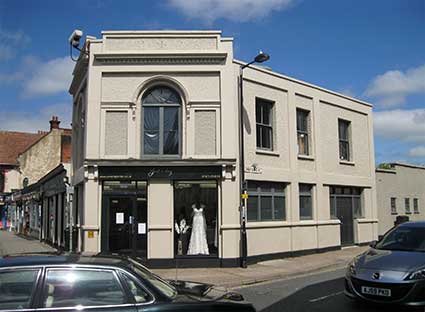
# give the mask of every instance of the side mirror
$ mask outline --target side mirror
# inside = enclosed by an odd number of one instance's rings
[[[378,241],[381,241],[384,235],[378,235]]]
[[[375,248],[378,242],[378,241],[375,240],[373,241],[369,244],[370,247]]]

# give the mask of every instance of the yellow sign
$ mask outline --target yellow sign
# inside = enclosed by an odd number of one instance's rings
[[[240,196],[242,196],[242,199],[248,199],[248,194],[246,193],[244,193]]]
[[[94,238],[94,231],[88,231],[88,238]]]

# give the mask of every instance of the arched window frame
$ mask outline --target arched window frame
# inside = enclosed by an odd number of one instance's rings
[[[141,106],[141,152],[142,158],[180,158],[182,154],[182,120],[183,102],[182,95],[173,87],[168,84],[156,84],[149,87],[142,93],[140,98]],[[159,130],[158,128],[159,136],[159,146],[158,153],[146,153],[145,148],[145,107],[159,107]],[[178,107],[178,120],[177,133],[178,146],[176,154],[164,154],[164,112],[166,107]],[[144,103],[144,99],[152,92],[157,89],[162,89],[162,88],[171,90],[175,95],[178,99],[178,103]]]

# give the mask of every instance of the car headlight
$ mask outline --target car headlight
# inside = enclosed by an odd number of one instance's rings
[[[349,275],[353,275],[352,276],[356,275],[356,269],[355,260],[354,260],[349,263],[347,271],[348,271]]]
[[[422,268],[418,270],[409,274],[406,279],[409,280],[418,280],[425,279],[425,268]]]

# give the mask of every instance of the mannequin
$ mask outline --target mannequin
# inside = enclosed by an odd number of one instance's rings
[[[188,255],[209,255],[206,233],[206,222],[204,212],[205,205],[201,205],[198,209],[194,203],[192,206],[193,212],[192,231],[189,246]]]

